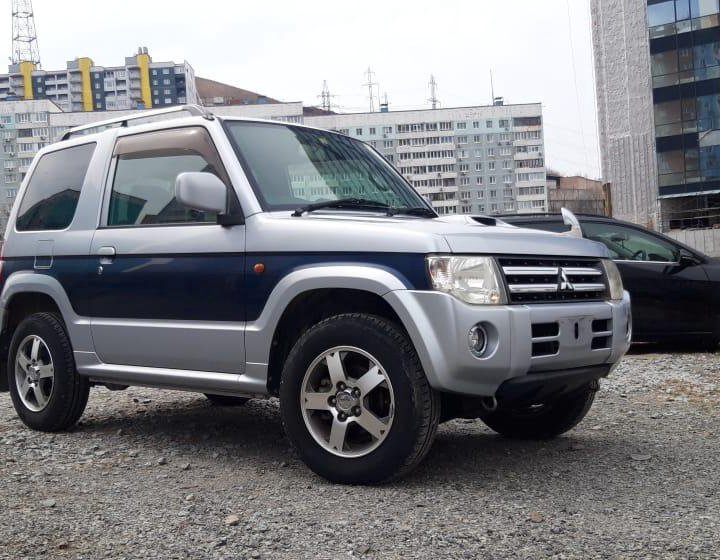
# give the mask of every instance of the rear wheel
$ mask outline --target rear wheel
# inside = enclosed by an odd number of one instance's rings
[[[534,404],[530,406],[501,408],[481,418],[486,425],[503,436],[522,439],[550,439],[568,431],[574,427],[586,416],[592,405],[599,386],[598,381],[593,381],[579,390],[551,402]]]
[[[247,403],[250,399],[243,397],[221,395],[209,394],[205,394],[205,396],[213,405],[226,407],[233,406],[241,406]]]
[[[36,313],[24,319],[16,329],[11,342],[8,358],[8,379],[12,400],[19,417],[29,427],[36,430],[52,432],[68,428],[78,421],[86,406],[89,392],[89,381],[77,374],[70,340],[59,317],[49,313]]]
[[[306,464],[318,474],[334,482],[349,483],[377,483],[402,475],[416,466],[429,450],[437,428],[440,409],[439,398],[429,385],[414,349],[405,335],[394,325],[383,318],[362,314],[343,314],[324,320],[312,327],[298,340],[287,359],[283,371],[280,390],[281,413],[285,430],[290,440]]]

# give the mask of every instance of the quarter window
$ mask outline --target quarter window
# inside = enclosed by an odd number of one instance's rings
[[[96,145],[92,143],[64,149],[46,154],[40,158],[32,175],[18,212],[16,227],[18,231],[59,230],[67,228],[73,219],[80,195],[81,189]]]

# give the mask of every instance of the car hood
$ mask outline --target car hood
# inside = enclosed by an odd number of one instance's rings
[[[278,251],[279,246],[284,251],[300,252],[313,251],[366,252],[371,251],[417,253],[511,254],[526,255],[608,257],[607,249],[602,244],[564,234],[515,227],[498,220],[492,225],[483,224],[480,220],[492,223],[492,219],[479,216],[450,216],[431,219],[406,216],[385,216],[375,213],[342,211],[314,212],[293,218],[290,211],[256,214],[247,218],[247,251]]]

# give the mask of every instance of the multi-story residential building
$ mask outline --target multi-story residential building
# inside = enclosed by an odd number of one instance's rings
[[[179,64],[172,62],[153,62],[146,48],[139,48],[137,54],[126,58],[123,66],[109,67],[97,66],[91,58],[83,57],[68,62],[65,70],[50,71],[38,69],[33,63],[25,62],[10,65],[8,74],[0,75],[0,100],[32,100],[47,99],[53,102],[64,111],[80,112],[156,108],[188,103],[197,103],[198,97],[193,68],[186,62]]]
[[[2,171],[2,180],[0,184],[0,226],[3,231],[8,216],[21,182],[27,171],[35,154],[50,142],[51,132],[49,121],[50,115],[59,113],[60,109],[50,101],[43,100],[33,101],[9,101],[0,103],[0,142],[3,148],[0,152],[0,167]]]
[[[593,31],[602,158],[604,179],[612,183],[613,215],[651,227],[667,230],[689,227],[714,227],[720,222],[720,0],[592,0]]]
[[[482,214],[540,212],[547,211],[547,197],[541,104],[522,104],[402,111],[305,116],[304,122],[309,125],[338,131],[370,143],[400,171],[422,195],[426,196],[440,214]]]

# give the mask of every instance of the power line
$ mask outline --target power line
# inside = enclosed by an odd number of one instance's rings
[[[573,77],[575,92],[577,110],[584,154],[586,166],[589,167],[589,163],[582,119],[582,114],[580,106],[579,89],[578,87],[574,45],[572,34],[572,24],[570,6],[570,0],[566,0],[568,27],[568,32],[571,58],[573,73]]]

